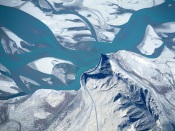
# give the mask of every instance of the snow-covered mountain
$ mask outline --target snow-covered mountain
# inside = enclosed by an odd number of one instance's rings
[[[0,100],[0,130],[5,131],[73,131],[107,131],[139,131],[143,130],[160,131],[175,131],[175,95],[175,34],[174,22],[169,22],[158,25],[148,25],[145,31],[144,37],[137,47],[144,56],[131,51],[123,50],[114,53],[106,54],[102,54],[98,65],[84,73],[81,80],[81,88],[77,91],[59,91],[48,89],[40,89],[29,95],[20,96],[5,100]],[[60,0],[50,0],[24,1],[16,0],[12,2],[6,1],[0,2],[0,4],[14,7],[26,12],[40,20],[48,26],[55,36],[60,44],[68,48],[75,50],[88,50],[88,43],[101,41],[110,43],[127,22],[132,14],[138,10],[141,9],[158,5],[164,2],[163,0],[135,1],[106,0],[102,1],[96,0],[91,1],[69,0],[64,1]],[[61,84],[68,84],[74,79],[76,72],[79,67],[75,66],[71,62],[54,58],[42,58],[27,65],[50,76],[53,75],[57,77]],[[11,55],[29,52],[25,46],[32,46],[32,43],[28,43],[4,27],[0,27],[0,35],[2,47],[6,53]],[[12,78],[8,78],[10,71],[0,63],[0,96],[8,96],[22,93],[22,89],[16,85]],[[22,77],[21,78],[27,84],[33,84],[38,85],[37,81]],[[156,58],[147,58],[146,55],[151,55],[158,52],[160,56]],[[57,12],[67,9],[67,14],[62,14]],[[52,82],[49,78],[45,78],[44,81]]]
[[[8,129],[15,130],[21,129],[22,130],[46,130],[50,131],[65,130],[94,130],[98,129],[104,131],[108,128],[110,131],[121,130],[162,130],[173,131],[174,119],[174,90],[174,79],[175,71],[174,73],[175,64],[172,58],[167,59],[166,55],[174,57],[174,53],[166,48],[165,48],[163,53],[159,58],[152,60],[130,52],[124,51],[120,51],[114,54],[106,55],[102,56],[100,64],[92,71],[88,72],[83,75],[82,86],[79,91],[65,91],[43,90],[38,90],[32,95],[14,98],[6,101],[2,101],[1,106],[1,123],[4,125],[0,128],[4,131]],[[143,71],[147,69],[147,72]]]

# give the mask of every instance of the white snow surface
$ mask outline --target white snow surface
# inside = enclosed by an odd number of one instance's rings
[[[161,39],[155,32],[152,26],[148,25],[145,32],[145,35],[142,41],[137,47],[142,53],[148,55],[152,55],[154,53],[155,49],[160,47],[163,43]]]
[[[106,56],[110,59],[106,62],[110,63],[110,69],[103,68],[103,70],[100,70],[101,66],[105,67],[105,62],[100,65],[88,74],[95,77],[88,77],[86,84],[82,78],[81,85],[81,89],[78,91],[60,91],[45,89],[41,89],[30,95],[14,98],[4,101],[0,101],[1,108],[7,106],[5,116],[8,115],[8,119],[0,128],[0,130],[5,131],[9,129],[15,130],[21,126],[21,130],[66,131],[77,131],[81,130],[86,131],[92,131],[96,130],[103,131],[115,131],[120,129],[120,126],[126,123],[129,124],[122,130],[137,130],[136,127],[140,124],[143,128],[152,127],[156,130],[165,130],[167,123],[175,123],[175,115],[174,111],[175,107],[174,101],[175,85],[175,51],[165,46],[160,56],[154,59],[150,59],[129,51],[122,50]],[[109,2],[106,0],[81,1],[77,0],[47,0],[54,7],[54,2],[61,3],[66,7],[75,6],[81,6],[82,8],[79,13],[85,16],[90,13],[92,17],[87,19],[93,24],[100,39],[107,39],[111,42],[114,37],[114,32],[116,33],[119,29],[117,29],[113,32],[107,31],[113,25],[121,25],[127,22],[132,13],[126,13],[117,16],[108,14],[115,11],[113,8],[108,7]],[[72,38],[76,33],[85,34],[90,34],[89,30],[84,30],[79,32],[75,31],[68,31],[69,28],[74,27],[86,27],[85,23],[81,22],[77,24],[66,20],[68,18],[72,20],[81,18],[71,14],[65,15],[52,15],[48,16],[36,7],[30,2],[26,2],[20,9],[32,15],[45,23],[51,30],[55,36],[59,35],[65,38],[62,44],[67,41],[70,41],[74,44],[78,42]],[[160,47],[163,43],[163,38],[167,36],[168,33],[174,33],[174,23],[165,23],[158,27],[147,26],[144,38],[138,47],[143,54],[150,55],[154,53],[155,49]],[[164,0],[141,0],[138,1],[134,0],[111,0],[110,2],[117,4],[123,8],[137,10],[161,4]],[[47,74],[51,74],[54,66],[59,63],[67,63],[72,64],[70,62],[53,58],[44,58],[33,62],[38,70]],[[1,90],[10,93],[19,93],[14,89],[9,88],[16,85],[12,82],[7,82],[5,83],[0,81]],[[149,91],[148,92],[145,98],[145,105],[140,95],[135,93],[141,89]],[[9,32],[7,32],[8,35],[18,44],[21,39]],[[144,105],[146,109],[150,108],[153,112],[153,115],[150,115],[149,111],[136,107],[138,103]],[[40,0],[39,3],[45,8],[50,9],[50,5],[44,0]],[[99,73],[110,73],[103,78],[97,79],[95,76]],[[4,1],[1,4],[12,6],[20,5],[13,2],[10,4]],[[155,121],[151,121],[154,114],[158,114],[159,118]],[[134,122],[126,122],[131,118],[140,118]],[[134,85],[134,91],[131,91],[131,85]],[[119,95],[118,99],[114,101],[117,95]],[[102,27],[97,28],[98,24]],[[128,103],[133,105],[127,106]],[[94,40],[92,37],[88,39]],[[0,118],[3,119],[3,114]]]

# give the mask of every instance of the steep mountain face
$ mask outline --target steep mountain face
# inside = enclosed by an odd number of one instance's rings
[[[157,25],[147,25],[143,39],[137,47],[144,56],[127,50],[121,50],[115,53],[106,54],[102,54],[98,65],[92,69],[90,69],[82,74],[80,91],[57,91],[53,89],[40,89],[29,95],[19,96],[6,100],[0,100],[0,130],[5,131],[72,131],[107,131],[141,131],[145,130],[156,131],[175,131],[175,95],[174,97],[175,89],[175,34],[174,22],[170,22]],[[75,50],[88,50],[88,43],[100,41],[111,42],[122,26],[118,26],[125,24],[132,13],[140,9],[160,4],[164,1],[159,0],[153,1],[100,1],[94,1],[98,6],[90,6],[91,2],[74,0],[60,1],[49,0],[27,1],[17,1],[13,3],[6,1],[0,2],[2,4],[15,7],[26,12],[43,21],[52,31],[59,42],[67,48]],[[76,73],[79,67],[68,61],[62,60],[55,58],[43,58],[28,64],[28,66],[43,73],[47,74],[43,81],[53,84],[51,80],[51,76],[55,76],[59,80],[57,84],[64,85],[68,85],[71,81],[75,79]],[[28,43],[16,35],[12,31],[0,26],[0,40],[3,48],[6,54],[12,55],[25,53],[30,51],[27,47],[33,47],[32,43]],[[5,97],[10,95],[14,95],[22,93],[22,89],[18,87],[10,76],[10,71],[0,63],[0,96]],[[38,85],[37,81],[21,76],[21,78],[26,85]],[[55,14],[54,10],[60,11],[64,9],[79,13]],[[146,55],[151,55],[159,52],[160,56],[156,58],[147,58]],[[117,21],[121,22],[121,18],[125,20],[120,23],[115,22]],[[119,14],[114,14],[115,10]],[[91,26],[86,20],[90,21]]]

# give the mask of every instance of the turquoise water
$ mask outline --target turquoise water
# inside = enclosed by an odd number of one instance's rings
[[[169,7],[170,2],[166,2],[158,6],[137,11],[132,15],[129,21],[120,31],[115,37],[112,44],[96,42],[89,43],[89,45],[92,49],[91,51],[71,50],[65,48],[60,45],[53,34],[47,26],[40,21],[26,13],[14,8],[4,6],[0,5],[0,26],[5,27],[13,32],[21,38],[27,42],[35,45],[30,52],[22,54],[10,55],[6,55],[1,45],[0,50],[0,62],[11,71],[11,75],[17,84],[24,92],[22,94],[29,94],[40,88],[49,88],[57,90],[78,90],[80,87],[80,80],[82,73],[91,68],[93,68],[98,64],[102,54],[116,52],[119,50],[127,50],[134,51],[140,53],[136,50],[136,46],[142,41],[147,25],[149,24],[153,26],[158,25],[162,23],[175,21],[175,9],[174,5]],[[47,75],[45,74],[24,66],[33,61],[45,57],[53,57],[70,61],[80,68],[79,69],[76,74],[76,77],[74,81],[68,85],[64,86],[54,85],[50,85],[39,79]],[[24,84],[19,77],[19,75],[23,75],[36,81],[41,85],[34,87],[32,89],[28,89]],[[95,31],[91,29],[93,29],[91,24],[89,23],[92,33],[96,38]],[[161,53],[156,53],[153,55],[148,57],[152,58],[156,57]],[[13,97],[12,95],[8,98]]]

